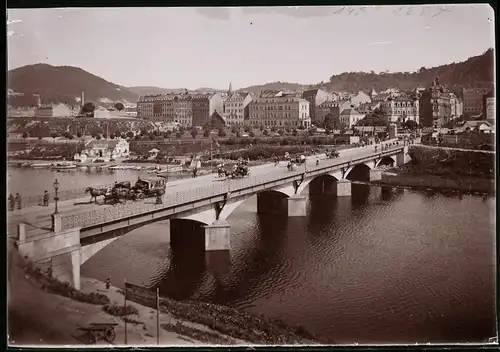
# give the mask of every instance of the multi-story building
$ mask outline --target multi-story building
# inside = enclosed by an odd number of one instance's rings
[[[360,105],[362,104],[371,103],[372,100],[371,100],[370,96],[365,93],[361,91],[359,91],[356,95],[350,98],[351,104],[352,105],[356,108]]]
[[[353,108],[348,108],[350,109],[344,109],[340,114],[340,122],[343,127],[347,129],[350,129],[355,125],[362,119],[366,116],[365,115],[360,113]]]
[[[310,90],[307,90],[302,93],[302,98],[309,102],[309,113],[311,120],[312,124],[319,124],[323,122],[321,118],[316,118],[316,108],[321,104],[326,101],[330,101],[335,100],[333,96],[325,91],[320,89],[314,89]]]
[[[432,83],[431,87],[422,92],[419,101],[420,106],[419,113],[419,119],[421,126],[428,127],[440,128],[444,124],[450,120],[451,114],[451,108],[450,95],[446,88],[439,83],[439,79],[437,77]]]
[[[68,117],[73,116],[73,111],[70,107],[65,104],[60,103],[62,104],[59,104],[44,106],[37,108],[35,112],[35,117],[49,118],[50,117]]]
[[[419,123],[419,116],[420,110],[419,101],[417,96],[408,96],[402,94],[396,97],[392,97],[380,103],[380,109],[389,122],[398,122],[403,123],[409,120],[416,121],[414,122]]]
[[[248,125],[255,127],[262,126],[267,127],[300,128],[309,128],[311,125],[311,119],[309,113],[309,102],[302,98],[297,97],[297,94],[292,93],[274,92],[263,92],[259,97],[252,100],[249,105],[249,114]]]
[[[243,125],[249,118],[249,105],[252,100],[252,96],[248,93],[240,92],[234,92],[229,95],[223,103],[223,111],[222,115],[224,119],[226,125]]]
[[[207,93],[202,94],[195,94],[191,96],[192,100],[192,117],[191,126],[201,126],[206,123],[210,115],[210,101],[211,95]]]
[[[487,89],[479,88],[474,88],[468,89],[464,88],[462,91],[463,109],[464,114],[470,116],[475,116],[480,115],[483,111],[483,95],[487,93]]]
[[[8,118],[19,117],[35,117],[36,109],[37,108],[31,107],[24,107],[14,108],[10,107],[8,110],[8,114],[7,116]]]
[[[342,100],[340,101],[326,101],[319,105],[316,109],[316,114],[318,123],[323,124],[326,114],[331,114],[334,119],[339,119],[341,111],[348,109],[353,108],[349,100]]]
[[[494,92],[492,89],[491,91],[484,95],[483,100],[483,115],[484,113],[486,119],[491,121],[495,119],[495,104],[496,102]]]
[[[151,96],[144,96],[140,98],[137,104],[137,117],[153,121],[160,121],[170,123],[178,123],[183,126],[202,126],[215,111],[222,112],[222,98],[220,93],[199,93],[191,94],[185,90],[185,92]]]
[[[461,100],[452,92],[449,93],[450,97],[451,115],[451,119],[455,119],[463,115],[463,104]]]

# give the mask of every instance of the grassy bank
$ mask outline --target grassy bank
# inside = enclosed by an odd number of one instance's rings
[[[49,313],[53,338],[52,342],[68,343],[70,341],[84,343],[82,336],[76,337],[78,325],[86,325],[92,322],[109,322],[117,324],[115,345],[122,344],[124,340],[125,322],[127,322],[128,344],[133,345],[156,344],[156,313],[154,301],[144,304],[128,301],[126,312],[123,308],[124,297],[121,290],[115,288],[105,289],[105,284],[97,280],[81,278],[82,288],[79,292],[66,284],[49,277],[49,275],[18,255],[15,250],[8,254],[10,258],[14,257],[17,269],[13,270],[9,266],[9,276],[17,271],[17,283],[9,281],[9,291],[20,300],[17,287],[31,281],[31,289],[27,290],[24,300],[36,295],[40,310],[48,311],[41,315],[32,309],[28,312],[23,312],[26,304],[22,299],[17,305],[17,314],[31,314],[30,320],[40,319],[40,327]],[[225,345],[244,344],[316,344],[319,340],[300,327],[291,327],[278,320],[270,320],[260,316],[251,315],[225,306],[193,301],[177,301],[162,297],[160,311],[160,345],[170,345],[187,343],[198,344],[221,344]],[[15,324],[17,331],[24,331],[16,336],[16,343],[24,344],[22,337],[29,330],[23,319],[18,319]],[[78,310],[78,314],[71,316],[71,322],[63,318],[66,310]]]
[[[418,189],[452,190],[461,192],[494,194],[495,190],[495,181],[490,179],[471,177],[466,177],[462,176],[458,177],[453,177],[427,174],[409,173],[396,173],[400,170],[391,169],[388,173],[382,173],[382,179],[377,181],[372,181],[373,184],[407,187]]]

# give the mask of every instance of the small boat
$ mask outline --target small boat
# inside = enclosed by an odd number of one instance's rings
[[[31,167],[34,168],[40,168],[51,167],[52,165],[52,163],[35,163],[37,164],[32,164]]]
[[[76,163],[69,161],[61,161],[63,162],[54,163],[52,167],[53,169],[57,170],[61,170],[76,169]]]

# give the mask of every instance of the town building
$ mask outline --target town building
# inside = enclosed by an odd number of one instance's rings
[[[463,114],[470,116],[476,116],[480,115],[483,111],[483,98],[484,94],[487,94],[487,89],[481,88],[465,88],[462,90],[463,110]]]
[[[371,99],[369,95],[361,91],[359,91],[356,95],[350,98],[351,104],[352,105],[356,108],[361,104],[371,103]]]
[[[210,111],[216,111],[218,107],[222,113],[222,96],[218,93],[199,93],[191,94],[187,91],[180,93],[174,93],[162,95],[146,96],[140,97],[137,106],[137,117],[156,122],[170,122],[177,123],[185,127],[202,125],[210,115]]]
[[[124,113],[125,111],[125,115],[129,117],[137,117],[137,108],[135,107],[126,107]]]
[[[249,103],[249,114],[248,125],[255,127],[259,126],[270,127],[309,128],[311,125],[311,119],[309,115],[309,102],[302,98],[297,97],[297,93],[286,93],[281,91],[275,92],[264,91],[258,98]]]
[[[459,132],[474,131],[479,131],[485,133],[491,133],[493,130],[493,126],[489,121],[483,120],[473,120],[469,121],[466,121],[460,126],[456,129],[458,133]]]
[[[463,115],[463,104],[461,100],[452,92],[449,93],[450,97],[451,115],[451,119],[454,119],[458,118]]]
[[[495,104],[496,102],[494,92],[493,90],[483,96],[483,114],[487,120],[491,121],[495,120]]]
[[[408,96],[402,94],[396,97],[391,97],[384,101],[380,102],[380,109],[386,118],[388,122],[396,123],[395,122],[403,123],[409,120],[419,123],[419,99],[415,96]]]
[[[450,120],[451,114],[451,99],[449,93],[445,87],[441,85],[437,77],[432,83],[431,87],[422,92],[419,101],[419,122],[422,126],[429,127],[440,128]]]
[[[60,103],[62,104],[56,104],[47,106],[43,106],[36,109],[35,113],[35,117],[43,118],[60,117],[69,117],[73,115],[73,111],[72,110],[68,105],[64,104]]]
[[[85,145],[84,149],[81,154],[85,154],[87,158],[92,160],[97,159],[103,159],[107,161],[111,159],[124,158],[129,156],[130,152],[129,144],[126,139],[118,138],[113,139],[96,140],[94,139],[89,140]]]
[[[223,110],[222,115],[227,126],[236,125],[243,125],[249,118],[249,105],[252,100],[252,96],[248,93],[239,92],[235,92],[230,95],[227,98],[223,103]]]
[[[353,108],[347,108],[349,109],[344,109],[340,114],[340,122],[343,127],[347,129],[350,129],[355,125],[362,119],[366,116],[362,114],[357,111]]]
[[[24,117],[35,117],[36,109],[37,108],[31,107],[24,107],[14,108],[10,107],[9,109],[8,107],[7,117],[9,118]]]
[[[94,118],[101,119],[111,118],[110,117],[110,111],[102,106],[99,106],[95,108],[94,113]]]
[[[317,120],[319,125],[323,124],[325,119],[326,115],[331,114],[334,119],[338,120],[340,117],[340,112],[346,109],[354,108],[349,100],[343,100],[339,101],[326,101],[319,105],[316,109],[316,114]]]
[[[311,90],[307,90],[302,93],[302,98],[309,102],[309,115],[313,124],[319,124],[323,122],[322,117],[316,118],[316,108],[324,102],[333,100],[333,96],[325,91],[321,89],[313,89]]]

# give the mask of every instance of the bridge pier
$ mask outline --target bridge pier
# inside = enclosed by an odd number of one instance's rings
[[[374,170],[370,170],[370,181],[377,181],[382,179],[382,170],[372,169]]]
[[[341,180],[337,181],[337,196],[340,197],[351,196],[351,181],[346,179],[339,179]]]
[[[205,234],[205,250],[208,251],[221,251],[219,250],[229,251],[230,247],[230,225],[225,221],[217,221],[211,225],[204,226]]]
[[[291,217],[297,217],[306,216],[306,197],[301,195],[293,195],[287,199],[288,211],[288,216]]]

